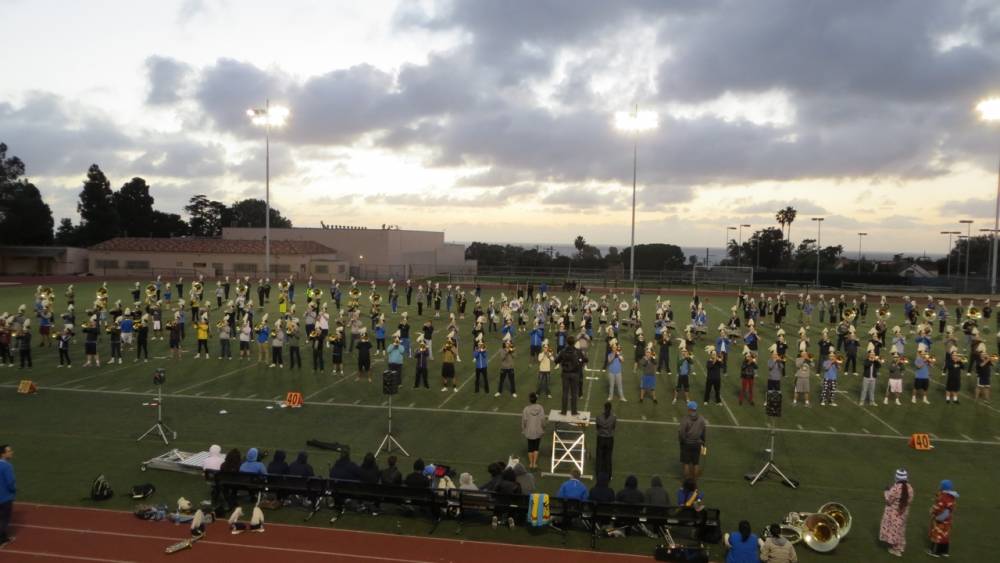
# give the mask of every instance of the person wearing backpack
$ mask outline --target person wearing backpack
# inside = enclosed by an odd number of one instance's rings
[[[0,446],[0,548],[13,541],[14,537],[7,534],[14,503],[16,491],[15,473],[11,462],[14,452],[11,446],[4,444]]]

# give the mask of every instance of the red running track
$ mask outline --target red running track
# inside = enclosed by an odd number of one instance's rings
[[[196,561],[256,563],[336,561],[350,563],[368,563],[380,561],[399,563],[454,563],[474,561],[478,563],[559,563],[632,563],[652,557],[484,542],[414,537],[293,525],[267,524],[265,534],[247,533],[237,536],[231,535],[225,522],[219,521],[208,526],[207,535],[191,549],[168,555],[163,552],[166,547],[189,536],[187,526],[139,520],[129,512],[23,503],[16,503],[11,529],[17,540],[0,549],[0,562],[105,561],[115,562],[172,560],[179,563]]]

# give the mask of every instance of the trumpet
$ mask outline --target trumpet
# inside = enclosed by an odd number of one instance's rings
[[[891,311],[888,306],[884,306],[879,308],[876,312],[878,317],[882,319],[887,319],[891,317]]]
[[[216,323],[216,327],[220,329],[226,326],[227,326],[227,324],[225,320],[220,320]]]
[[[318,328],[314,328],[309,334],[309,338],[319,338],[321,335],[322,331]],[[327,339],[331,341],[333,341],[332,337],[331,337]]]
[[[842,353],[837,352],[834,356],[833,362],[839,365],[843,364],[845,360],[845,358]]]

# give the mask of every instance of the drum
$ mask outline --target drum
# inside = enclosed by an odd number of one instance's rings
[[[765,411],[767,416],[772,417],[781,417],[782,397],[781,392],[776,390],[769,390],[766,392]]]

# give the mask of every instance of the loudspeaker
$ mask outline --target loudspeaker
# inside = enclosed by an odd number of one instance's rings
[[[774,390],[768,390],[766,393],[765,411],[767,416],[772,417],[780,417],[782,408],[782,396],[780,391]]]
[[[393,395],[397,394],[401,383],[401,373],[395,370],[385,370],[382,374],[382,391],[384,395]]]

